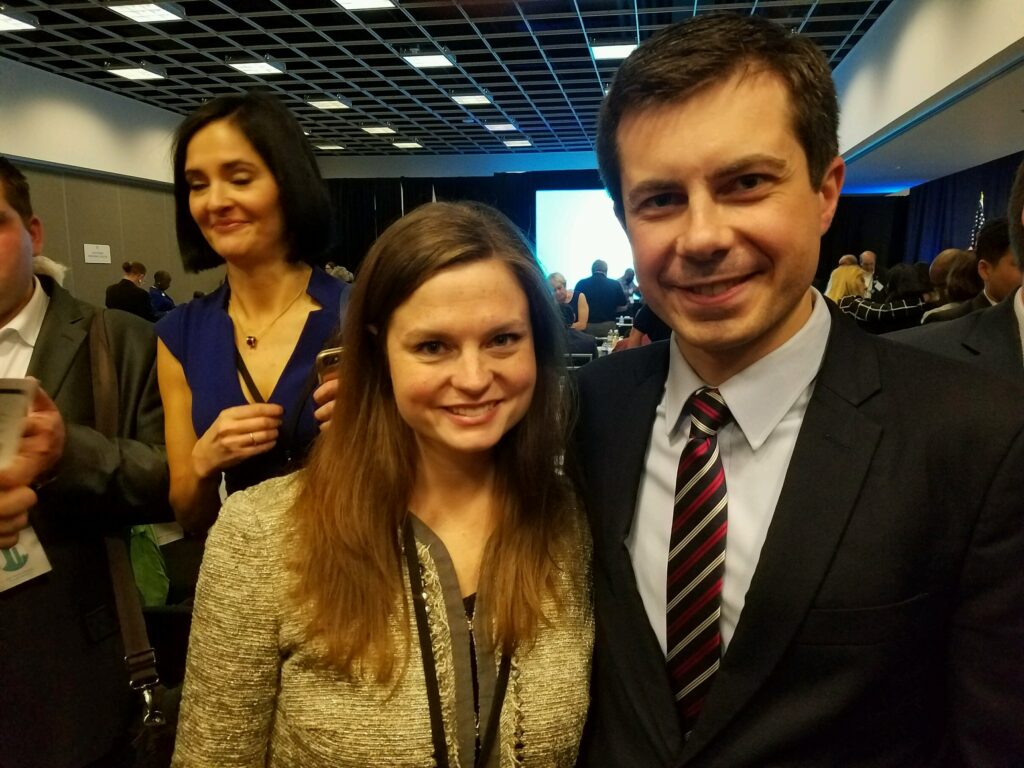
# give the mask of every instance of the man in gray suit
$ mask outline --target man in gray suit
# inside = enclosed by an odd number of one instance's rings
[[[1024,303],[1020,289],[1012,292],[996,305],[950,321],[901,331],[890,335],[893,340],[936,353],[945,357],[966,361],[990,371],[1019,381],[1024,371],[1024,356],[1022,346],[1024,323]],[[1015,174],[1007,214],[1011,249],[1018,266],[1024,262],[1024,162]]]
[[[0,475],[0,624],[0,684],[4,691],[0,721],[0,764],[25,768],[74,768],[118,765],[134,703],[130,692],[103,537],[129,524],[169,518],[162,412],[155,380],[155,340],[149,323],[119,310],[102,312],[74,298],[49,277],[33,275],[33,258],[42,248],[43,226],[33,213],[26,178],[4,158],[0,158],[0,378],[15,379],[32,376],[39,387],[15,458]],[[110,438],[96,430],[90,339],[102,324],[117,382],[118,437]]]

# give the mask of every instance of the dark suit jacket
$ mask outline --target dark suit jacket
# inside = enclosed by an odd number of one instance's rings
[[[995,373],[1004,375],[1020,382],[1024,377],[1024,364],[1019,327],[1013,304],[1016,296],[1016,291],[994,307],[971,313],[955,320],[910,329],[895,333],[888,337],[895,341],[933,352],[942,356],[965,361]]]
[[[130,695],[102,535],[128,523],[171,518],[167,503],[167,472],[163,438],[163,415],[156,384],[153,328],[140,319],[113,310],[106,313],[107,334],[119,377],[121,437],[112,441],[93,429],[94,415],[88,334],[94,310],[46,278],[40,278],[51,299],[28,371],[55,401],[65,421],[66,443],[55,479],[39,490],[39,503],[29,514],[53,571],[0,594],[0,765],[21,768],[61,768],[86,765],[106,754],[124,732],[125,720],[140,703]]]
[[[136,315],[153,323],[156,319],[156,315],[153,310],[148,292],[127,279],[123,279],[106,289],[105,304],[108,309],[118,309]]]
[[[922,324],[925,325],[958,319],[976,311],[989,308],[992,306],[983,290],[977,294],[973,299],[959,303],[932,313],[922,320]]]
[[[683,743],[661,651],[640,600],[625,540],[631,525],[655,410],[663,395],[670,341],[611,355],[580,370],[580,414],[576,433],[594,539],[596,639],[591,711],[580,765],[606,768],[678,766],[1007,766],[1024,756],[1024,480],[1024,409],[1008,410],[992,403],[1021,402],[1024,389],[1005,381],[986,381],[969,368],[865,334],[833,310],[833,325],[827,350],[736,631],[690,741]],[[986,397],[964,397],[965,391],[986,386]]]

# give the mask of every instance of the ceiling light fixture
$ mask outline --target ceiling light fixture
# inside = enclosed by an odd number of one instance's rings
[[[325,144],[321,145],[315,145],[318,150],[328,151],[332,151],[343,150],[345,146],[334,144]]]
[[[402,58],[408,63],[413,66],[420,69],[452,67],[456,65],[452,54],[444,53],[421,54],[418,48],[414,48],[401,52]]]
[[[489,124],[484,124],[484,127],[493,132],[502,132],[515,131],[516,129],[514,125],[510,123],[491,123]]]
[[[452,99],[458,104],[465,106],[470,106],[492,104],[491,99],[486,95],[482,93],[468,93],[466,94],[458,94],[452,95]]]
[[[113,4],[108,6],[109,9],[131,20],[142,23],[156,23],[182,20],[185,16],[184,10],[178,5],[171,3],[146,3],[142,4]]]
[[[397,142],[393,143],[393,146],[400,149],[418,149],[423,147],[420,143],[413,141],[409,141],[407,142]]]
[[[532,146],[531,142],[527,139],[515,139],[511,140],[504,141],[505,146],[511,148],[528,147]]]
[[[146,65],[139,67],[107,67],[108,72],[130,80],[138,81],[165,79],[166,75],[162,69],[152,66]]]
[[[392,0],[334,0],[338,5],[344,9],[352,11],[371,10],[391,8],[395,7]]]
[[[388,126],[363,126],[362,129],[369,134],[378,135],[389,135],[394,134],[397,132]]]
[[[309,105],[325,111],[330,111],[348,109],[351,107],[351,103],[344,99],[337,98],[333,99],[313,100],[308,101]]]
[[[35,17],[29,14],[15,12],[0,7],[3,12],[0,15],[0,31],[23,31],[36,29],[39,25]]]
[[[595,60],[614,60],[623,59],[629,56],[636,48],[636,44],[616,44],[612,45],[591,45],[592,54]]]
[[[268,75],[283,74],[286,68],[283,63],[267,59],[259,61],[228,61],[229,66],[244,74],[251,75]]]

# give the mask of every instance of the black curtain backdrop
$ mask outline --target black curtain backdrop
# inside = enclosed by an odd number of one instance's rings
[[[877,264],[883,267],[902,260],[906,233],[908,197],[853,195],[841,196],[832,224],[822,239],[816,282],[827,283],[828,277],[842,255],[850,253],[857,255],[866,250],[874,251],[877,255]]]
[[[1015,171],[1024,159],[1024,152],[1019,152],[915,187],[910,191],[904,261],[930,261],[944,248],[969,248],[980,193],[984,192],[984,207],[986,220],[1006,215],[1010,189]]]

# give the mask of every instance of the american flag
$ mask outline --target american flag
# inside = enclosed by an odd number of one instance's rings
[[[980,194],[971,233],[969,249],[973,250],[976,248],[978,233],[985,223],[984,198],[983,190]]]

